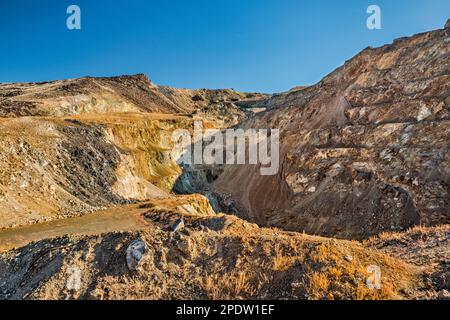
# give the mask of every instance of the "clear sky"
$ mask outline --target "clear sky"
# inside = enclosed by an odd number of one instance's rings
[[[0,82],[39,81],[87,76],[107,76],[140,73],[146,73],[155,83],[186,88],[233,88],[244,91],[281,92],[296,86],[314,83],[366,47],[390,43],[396,38],[443,27],[450,14],[450,0],[342,0],[189,0],[129,0],[125,1],[83,0],[0,0]],[[382,30],[369,31],[366,26],[367,8],[371,4],[380,5],[382,12]],[[69,31],[66,26],[66,8],[72,4],[80,5],[82,30]]]

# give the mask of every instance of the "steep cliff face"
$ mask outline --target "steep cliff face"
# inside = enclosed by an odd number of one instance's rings
[[[284,94],[276,95],[263,103],[271,110],[243,124],[245,128],[279,128],[281,132],[281,148],[282,160],[278,176],[262,177],[255,166],[229,166],[215,184],[215,189],[236,199],[241,210],[251,219],[263,225],[317,234],[347,238],[363,238],[387,230],[401,230],[418,224],[431,225],[450,222],[449,184],[450,180],[449,153],[450,121],[450,28],[396,40],[393,44],[374,49],[368,48],[314,86],[296,89]]]

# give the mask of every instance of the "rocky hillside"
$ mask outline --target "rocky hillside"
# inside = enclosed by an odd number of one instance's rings
[[[214,185],[214,189],[235,200],[240,212],[248,219],[262,225],[290,230],[343,238],[360,239],[386,231],[400,231],[415,225],[436,225],[450,222],[450,202],[449,190],[450,176],[449,155],[450,117],[450,27],[397,40],[392,44],[377,48],[368,48],[347,62],[314,86],[296,88],[287,93],[275,95],[263,103],[271,110],[254,118],[243,124],[243,128],[279,128],[281,132],[281,168],[278,175],[269,177],[260,176],[256,166],[230,166]]]
[[[211,90],[203,89],[199,90],[179,89],[155,85],[143,73],[132,76],[122,76],[107,78],[95,78],[91,77],[38,83],[24,83],[0,84],[0,117],[37,116],[62,116],[95,113],[96,114],[124,112],[128,112],[201,114],[211,117],[221,118],[234,125],[245,118],[245,113],[240,107],[251,107],[260,100],[268,98],[268,95],[253,93],[242,93],[231,89],[217,90]],[[239,103],[239,108],[234,103]]]

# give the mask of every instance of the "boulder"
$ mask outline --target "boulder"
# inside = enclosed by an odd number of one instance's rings
[[[131,243],[127,249],[126,253],[126,257],[127,265],[130,271],[135,271],[138,267],[144,256],[147,250],[146,246],[144,242],[140,240],[136,240]]]

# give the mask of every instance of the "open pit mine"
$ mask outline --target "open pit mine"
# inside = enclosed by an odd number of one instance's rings
[[[442,29],[402,38],[382,47],[366,49],[314,85],[298,87],[281,94],[244,93],[233,90],[188,90],[155,85],[143,74],[108,78],[89,77],[40,83],[0,83],[0,299],[445,299],[450,297],[450,152],[450,26]],[[279,130],[279,170],[273,175],[262,175],[259,164],[217,164],[181,163],[172,134],[178,130],[193,132],[195,123],[200,121],[204,129],[223,130],[234,129]]]

